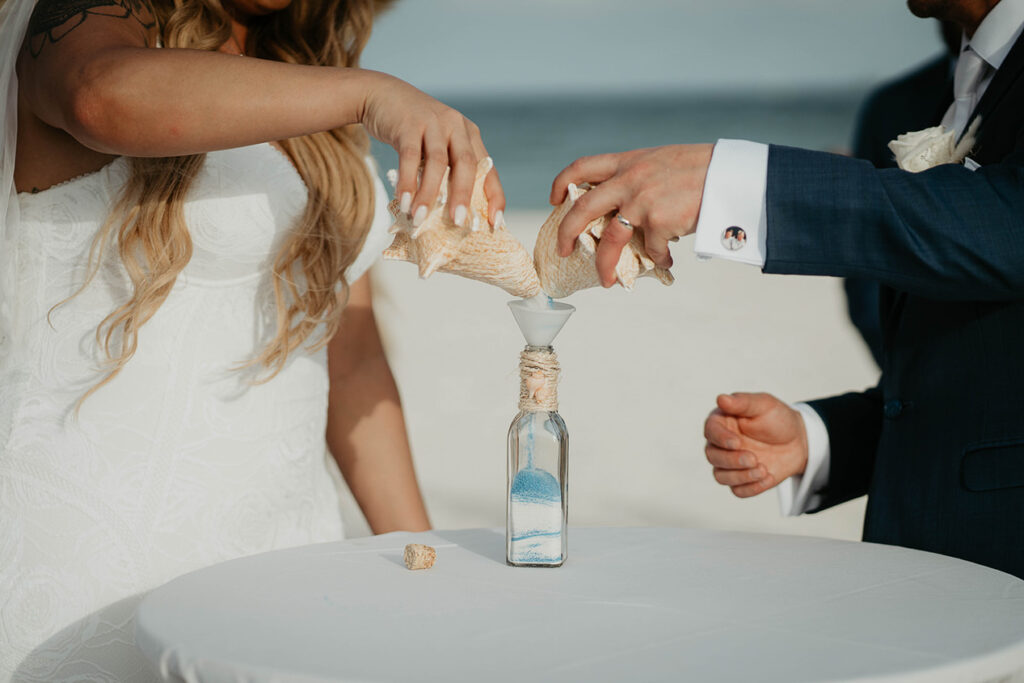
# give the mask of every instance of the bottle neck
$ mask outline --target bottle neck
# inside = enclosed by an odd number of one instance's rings
[[[541,347],[527,345],[520,354],[520,391],[519,410],[526,412],[557,412],[558,406],[557,387],[560,369],[556,353],[551,346]]]

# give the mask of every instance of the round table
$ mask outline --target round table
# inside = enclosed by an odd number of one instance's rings
[[[1024,671],[1024,581],[998,571],[940,555],[887,546],[813,538],[666,528],[571,528],[568,560],[562,568],[511,568],[504,563],[504,532],[484,529],[391,534],[273,552],[232,561],[183,576],[148,594],[137,611],[137,644],[169,679],[193,681],[491,681],[812,681],[857,680],[988,681]],[[412,541],[437,547],[437,562],[431,570],[408,571],[402,562],[403,547]]]

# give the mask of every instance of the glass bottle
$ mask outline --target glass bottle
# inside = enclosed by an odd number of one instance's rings
[[[552,348],[527,345],[521,356],[520,411],[511,424],[508,434],[507,522],[506,537],[507,564],[514,566],[561,566],[567,557],[567,507],[568,433],[564,422],[557,411],[557,359]],[[540,359],[540,369],[533,361]]]

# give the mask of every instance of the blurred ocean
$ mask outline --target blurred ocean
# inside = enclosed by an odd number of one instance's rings
[[[834,92],[769,95],[726,94],[622,97],[614,99],[597,95],[559,99],[550,97],[474,100],[449,99],[445,101],[478,124],[503,181],[510,209],[545,209],[552,179],[566,165],[579,156],[675,143],[712,142],[720,138],[737,138],[830,151],[844,151],[849,147],[859,103],[866,90],[860,89]],[[397,167],[397,156],[391,148],[374,141],[374,153],[384,170]]]

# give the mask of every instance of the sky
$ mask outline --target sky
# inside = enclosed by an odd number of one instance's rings
[[[859,87],[886,78],[920,62],[941,49],[935,22],[913,17],[902,0],[400,0],[377,23],[362,65],[394,74],[437,96],[596,92],[613,93],[807,89]]]

